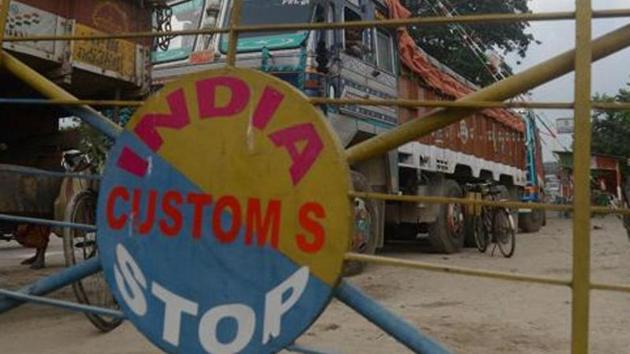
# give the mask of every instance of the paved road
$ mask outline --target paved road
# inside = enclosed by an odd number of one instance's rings
[[[371,266],[366,274],[350,279],[370,295],[443,343],[455,352],[487,354],[568,353],[570,346],[570,322],[571,296],[568,288],[516,283],[385,267]],[[112,354],[153,353],[157,351],[127,323],[110,334],[102,335],[95,331],[82,315],[30,305],[0,316],[0,346],[2,353],[65,353],[87,353]],[[543,232],[536,234],[518,234],[516,255],[511,259],[479,253],[472,249],[450,256],[423,253],[420,246],[408,244],[390,245],[384,254],[388,256],[477,268],[542,275],[569,279],[571,275],[571,225],[569,220],[551,219]],[[334,301],[324,314],[307,333],[299,339],[300,343],[345,353],[402,353],[409,352],[377,328],[338,302]],[[630,295],[593,291],[592,295],[591,336],[591,353],[617,354],[629,352],[630,344],[629,327]],[[611,217],[604,219],[594,218],[592,263],[594,281],[630,283],[630,243],[618,219]],[[16,264],[31,253],[7,244],[0,244],[0,278],[13,287],[63,267],[59,240],[54,240],[47,270],[34,272]],[[54,295],[58,297],[72,298],[72,293],[66,289]]]

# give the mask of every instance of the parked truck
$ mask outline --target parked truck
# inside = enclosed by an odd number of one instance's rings
[[[59,106],[3,103],[0,107],[0,179],[0,196],[6,197],[0,205],[0,213],[21,216],[64,219],[55,209],[65,210],[65,205],[55,207],[55,200],[70,201],[75,191],[70,183],[65,184],[60,197],[61,178],[32,175],[40,169],[63,171],[62,158],[64,151],[78,147],[82,137],[76,129],[64,129],[63,118],[72,115]],[[149,90],[150,74],[151,39],[126,40],[109,39],[93,41],[43,41],[3,42],[2,49],[80,99],[131,99],[144,97]],[[150,31],[153,10],[161,1],[131,0],[86,0],[82,1],[64,0],[13,0],[9,5],[5,31],[5,37],[20,37],[62,35],[91,35],[121,32]],[[0,238],[14,239],[27,247],[37,248],[37,256],[30,261],[36,267],[43,267],[50,228],[4,221],[0,225]],[[3,99],[44,99],[24,81],[20,81],[0,65],[1,95]]]
[[[387,99],[394,98],[452,100],[474,91],[477,87],[418,48],[405,29],[396,30],[378,29],[357,29],[240,33],[237,49],[237,65],[264,71],[287,81],[311,97]],[[405,145],[383,156],[352,165],[354,190],[409,195],[425,195],[464,197],[463,187],[466,183],[491,180],[504,186],[505,196],[515,200],[537,200],[537,165],[541,165],[539,148],[534,145],[537,140],[535,125],[512,111],[501,109],[490,109],[471,116],[455,124]],[[436,251],[450,253],[459,251],[465,244],[465,209],[459,204],[438,205],[361,200],[356,200],[358,229],[353,246],[355,250],[369,253],[382,246],[386,237],[416,238],[424,233]],[[372,0],[244,0],[240,21],[244,25],[291,23],[317,23],[346,22],[400,17],[408,15],[398,1]],[[205,34],[185,37],[160,37],[158,50],[153,53],[153,84],[158,87],[185,74],[225,66],[228,45],[228,34]],[[412,119],[420,119],[429,109],[350,105],[343,106],[323,105],[320,107],[344,146],[348,147],[385,132]],[[157,30],[207,29],[228,26],[232,1],[210,0],[172,0],[154,19]],[[539,224],[520,222],[530,231],[537,231]],[[522,210],[521,220],[532,218],[532,210]]]
[[[76,96],[85,99],[132,99],[144,97],[148,93],[150,77],[150,57],[152,41],[146,38],[134,40],[113,39],[93,41],[48,41],[4,42],[2,48]],[[5,32],[6,37],[22,37],[48,35],[91,35],[121,32],[150,31],[153,8],[160,5],[162,1],[150,0],[87,0],[83,1],[63,0],[14,0],[10,2]],[[64,110],[49,106],[5,105],[0,108],[1,116],[7,119],[0,120],[0,162],[44,168],[60,168],[61,155],[60,146],[73,144],[63,144],[59,137],[59,118],[70,116]],[[1,71],[3,85],[2,98],[42,98],[25,83],[15,79],[7,71]]]

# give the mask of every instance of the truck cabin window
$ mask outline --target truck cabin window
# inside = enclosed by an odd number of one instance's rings
[[[377,64],[379,68],[387,72],[392,73],[394,72],[394,49],[393,45],[392,36],[388,33],[382,30],[377,30]]]
[[[365,29],[350,28],[346,28],[344,32],[344,44],[345,52],[350,55],[354,56],[358,58],[363,58],[365,54],[366,47],[365,47],[363,38]],[[361,16],[354,11],[346,7],[344,10],[344,23],[352,22],[361,21]]]
[[[289,24],[308,23],[312,22],[314,15],[314,6],[312,1],[308,0],[243,0],[240,22],[241,25]],[[238,48],[239,52],[248,51],[258,51],[265,47],[268,49],[285,49],[299,47],[306,38],[308,32],[303,30],[296,30],[292,31],[274,31],[244,32],[239,34],[239,41]],[[227,48],[228,35],[223,35],[221,42],[221,51],[226,52]],[[224,22],[225,27],[229,24],[230,9]]]
[[[172,31],[197,29],[199,27],[203,12],[204,4],[204,0],[189,0],[185,1],[175,1],[167,2],[172,12],[170,19],[170,26]],[[162,62],[172,60],[186,59],[192,51],[195,43],[195,36],[177,36],[171,39],[166,50],[158,49],[154,54],[155,62]]]

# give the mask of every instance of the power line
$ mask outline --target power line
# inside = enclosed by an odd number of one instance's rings
[[[508,77],[499,67],[495,72],[488,64],[486,55],[477,41],[475,36],[471,35],[463,25],[459,24],[451,24],[450,26],[457,32],[477,60],[481,63],[483,68],[487,70],[495,82]],[[431,10],[437,15],[443,15],[447,17],[452,17],[455,15],[460,15],[455,6],[448,0],[437,0],[434,2],[430,2]],[[560,140],[558,136],[541,117],[540,115],[532,111],[536,118],[548,133],[548,136],[559,146],[566,151],[570,151]],[[531,101],[531,99],[522,93],[514,98],[517,101]],[[549,148],[549,144],[541,137],[542,144]],[[541,112],[545,119],[550,120],[543,112]],[[496,55],[503,60],[502,56],[498,54]],[[440,10],[439,12],[434,3]]]
[[[459,24],[452,24],[448,26],[452,28],[457,32],[469,49],[479,61],[484,69],[486,69],[495,82],[503,78],[505,78],[500,70],[495,71],[487,65],[486,57],[482,49],[471,34],[469,34],[465,27]],[[449,3],[450,9],[440,0],[438,0],[434,3],[430,3],[431,8],[436,15],[443,15],[447,17],[453,17],[453,14],[459,15],[456,9]],[[439,10],[433,5],[437,4]]]

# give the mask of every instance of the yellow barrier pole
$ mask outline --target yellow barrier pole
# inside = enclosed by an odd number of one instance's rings
[[[8,17],[8,13],[10,4],[10,0],[2,0],[1,4],[0,5],[0,50],[2,50],[5,36],[6,26],[6,22]],[[1,63],[2,58],[0,56],[0,65]]]
[[[235,28],[240,24],[240,20],[242,7],[242,0],[234,0],[230,20],[230,24],[228,50],[226,62],[228,66],[235,66],[236,60],[238,41],[239,32]]]
[[[482,24],[512,22],[523,22],[565,20],[572,20],[576,17],[574,12],[544,12],[542,13],[500,14],[496,13],[445,17],[447,16],[416,17],[405,19],[375,20],[368,21],[344,22],[308,23],[258,25],[238,26],[234,28],[238,33],[263,31],[274,32],[279,32],[305,30],[318,30],[352,28],[371,28],[375,27],[388,28],[397,28],[403,26],[416,26],[462,24]],[[151,38],[161,36],[207,35],[221,33],[229,33],[231,28],[215,28],[158,32],[151,31],[137,32],[125,32],[109,33],[94,35],[59,35],[13,36],[5,38],[6,42],[58,41],[75,41],[117,39]],[[630,16],[630,9],[593,10],[593,18],[621,18]]]
[[[591,0],[576,0],[576,18],[575,85],[575,103],[574,186],[573,252],[572,313],[572,354],[587,354],[589,349],[589,316],[590,294],[590,203],[590,168],[591,146],[591,79],[592,51],[591,47],[592,5]]]
[[[529,202],[509,201],[498,201],[479,199],[442,197],[434,196],[398,195],[379,193],[371,193],[351,191],[347,194],[354,198],[372,199],[410,203],[447,204],[459,204],[469,206],[491,206],[512,209],[542,209],[556,211],[571,211],[575,208],[573,204],[553,204]],[[623,215],[630,216],[630,208],[624,208],[612,209],[608,207],[589,207],[591,213],[607,215]]]
[[[353,146],[347,150],[347,158],[350,163],[364,160],[381,155],[419,137],[423,136],[452,124],[474,113],[480,109],[451,108],[449,109],[437,110],[420,119],[416,119],[399,126],[390,131]],[[515,75],[469,95],[459,100],[464,102],[477,101],[496,101],[508,99],[568,73],[572,71],[575,66],[576,50],[571,50]],[[598,60],[630,46],[630,24],[592,41],[593,60]]]
[[[413,108],[419,107],[440,108],[448,107],[453,108],[509,108],[564,109],[574,109],[574,102],[528,102],[480,101],[453,101],[397,99],[342,99],[319,97],[309,98],[310,104],[321,105],[352,105],[375,106],[393,106]]]
[[[345,260],[357,261],[388,266],[400,267],[427,271],[453,274],[501,280],[541,284],[563,286],[571,286],[571,279],[565,279],[534,275],[530,275],[479,269],[432,263],[388,257],[370,255],[355,253],[346,253],[344,257]]]

